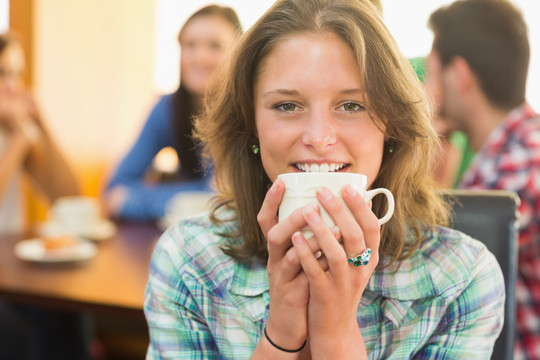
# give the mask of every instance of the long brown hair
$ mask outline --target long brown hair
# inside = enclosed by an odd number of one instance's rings
[[[214,221],[220,221],[217,212],[221,207],[234,209],[240,225],[240,234],[227,234],[232,240],[222,247],[229,254],[239,260],[254,257],[267,258],[266,242],[257,222],[256,217],[271,182],[264,170],[260,157],[253,154],[251,149],[255,142],[254,86],[261,62],[284,38],[300,33],[314,33],[333,32],[349,45],[363,77],[364,88],[370,100],[367,108],[386,126],[386,143],[381,169],[372,186],[388,188],[395,196],[395,210],[393,218],[382,228],[380,251],[394,261],[408,257],[422,242],[424,230],[447,222],[447,207],[436,194],[429,167],[434,147],[438,145],[437,135],[432,126],[431,111],[421,86],[409,62],[403,57],[381,18],[380,13],[369,0],[282,0],[276,2],[250,29],[240,41],[231,60],[229,69],[221,78],[221,82],[207,99],[206,111],[196,124],[197,135],[204,145],[205,154],[215,165],[216,182],[219,192],[212,214]],[[373,211],[379,216],[385,212],[386,200],[377,196],[373,201]],[[232,237],[242,236],[242,242],[233,242]]]

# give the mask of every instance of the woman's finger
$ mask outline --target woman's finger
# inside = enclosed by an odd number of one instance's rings
[[[283,196],[285,188],[282,180],[277,179],[268,191],[266,195],[260,210],[257,216],[257,220],[266,238],[268,245],[269,256],[270,260],[275,259],[279,261],[286,253],[291,246],[290,238],[293,233],[305,225],[301,213],[293,214],[279,224],[278,221],[278,213],[279,205]]]
[[[263,203],[259,212],[257,216],[257,220],[264,234],[268,233],[268,232],[278,221],[277,212],[278,214],[279,205],[283,196],[285,188],[283,183],[280,179],[276,179],[266,194]]]
[[[319,263],[319,264],[324,272],[327,272],[329,269],[328,262],[324,254],[321,251],[321,256],[319,257],[316,256],[316,258]]]
[[[328,268],[326,258],[324,254],[321,249],[317,240],[313,235],[307,238],[303,232],[300,232],[300,235],[304,237],[304,240],[312,253],[322,266],[325,272]],[[292,247],[290,247],[286,252],[284,256],[286,265],[284,268],[284,270],[293,275],[290,276],[296,275],[296,272],[301,264],[295,251],[291,251]],[[341,234],[338,228],[335,226],[329,229],[335,238],[338,242]]]
[[[380,238],[380,226],[376,215],[372,211],[370,207],[356,189],[350,185],[346,185],[341,192],[342,197],[354,216],[357,222],[362,229],[363,239],[365,243],[365,248],[351,249],[350,256],[364,251],[366,247],[374,250],[379,248]],[[344,238],[350,237],[352,234],[347,233],[345,229],[341,231]],[[378,253],[378,250],[373,252]]]
[[[293,248],[296,253],[301,264],[303,270],[311,286],[317,286],[315,287],[323,286],[323,282],[326,282],[327,278],[326,274],[318,260],[312,252],[303,235],[299,232],[292,235]]]
[[[334,234],[323,220],[318,211],[317,212],[318,207],[314,205],[314,206],[304,208],[304,217],[310,229],[313,233],[319,245],[327,260],[330,269],[332,270],[334,266],[343,267],[340,264],[340,259],[342,263],[346,263],[346,257],[342,246],[336,238]],[[304,263],[302,263],[303,267]]]

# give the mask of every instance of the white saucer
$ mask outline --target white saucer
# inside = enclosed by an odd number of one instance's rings
[[[47,251],[44,246],[42,240],[39,238],[35,238],[26,240],[18,242],[15,246],[15,255],[21,259],[34,262],[47,263],[61,263],[83,261],[94,257],[97,253],[97,247],[92,242],[81,240],[73,247],[68,249],[51,250]]]
[[[51,221],[44,223],[40,226],[39,233],[43,236],[52,236],[64,233],[70,233],[79,237],[91,240],[99,241],[107,239],[111,237],[115,234],[116,230],[116,225],[111,221],[103,219],[88,228],[75,231],[67,229],[57,222]]]
[[[84,231],[80,231],[75,234],[81,237],[92,240],[98,241],[107,239],[111,237],[115,234],[116,230],[116,225],[111,221],[104,219],[92,226],[92,228]]]

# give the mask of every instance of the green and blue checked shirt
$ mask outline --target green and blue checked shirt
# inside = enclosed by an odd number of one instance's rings
[[[438,232],[427,234],[424,244],[411,257],[397,266],[374,271],[358,308],[357,317],[370,359],[489,359],[496,339],[502,327],[505,298],[503,276],[494,256],[479,242],[459,232],[441,227]],[[269,286],[265,263],[242,264],[224,254],[219,246],[226,240],[218,234],[237,230],[238,223],[216,226],[205,215],[185,220],[169,229],[163,234],[154,251],[145,298],[145,313],[149,327],[151,340],[146,359],[246,359],[250,357],[261,337],[268,313],[269,301]]]

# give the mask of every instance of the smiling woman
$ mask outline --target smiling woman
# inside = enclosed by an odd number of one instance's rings
[[[108,183],[106,201],[110,215],[120,218],[132,220],[158,220],[164,217],[171,201],[177,195],[184,193],[210,191],[211,173],[202,167],[198,148],[191,136],[193,125],[193,117],[198,115],[201,111],[204,93],[211,81],[215,71],[228,56],[236,40],[242,31],[237,15],[232,8],[210,5],[200,9],[190,16],[181,29],[178,35],[178,42],[182,50],[180,62],[181,76],[180,84],[175,92],[161,97],[153,109],[135,144],[119,165]],[[174,148],[177,158],[178,172],[170,174],[168,181],[148,181],[148,170],[155,156],[163,149],[168,147]]]
[[[196,133],[204,148],[206,157],[215,167],[217,194],[210,213],[188,218],[170,227],[155,246],[145,298],[145,312],[150,331],[151,342],[147,358],[162,358],[165,354],[179,358],[267,359],[286,358],[378,359],[383,358],[488,358],[502,326],[505,287],[499,266],[485,246],[463,234],[446,228],[447,210],[431,181],[429,165],[437,140],[423,88],[370,0],[278,0],[242,37],[216,87],[208,95],[205,110],[196,123]],[[370,205],[350,183],[341,188],[342,201],[325,186],[317,188],[315,202],[280,217],[279,208],[286,191],[280,175],[309,171],[311,177],[322,171],[339,172],[338,176],[365,174],[368,189],[387,188],[395,198],[395,214],[381,227],[378,220],[386,211],[385,197],[375,197]],[[335,227],[321,220],[322,209],[328,213]]]

